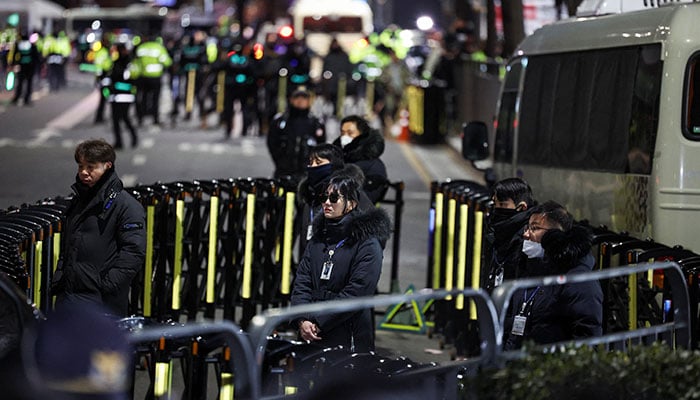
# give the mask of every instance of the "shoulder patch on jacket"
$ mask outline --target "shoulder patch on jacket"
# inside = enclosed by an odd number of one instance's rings
[[[122,231],[126,231],[139,230],[144,228],[144,224],[140,222],[134,222],[130,223],[126,223],[122,225],[121,230]]]

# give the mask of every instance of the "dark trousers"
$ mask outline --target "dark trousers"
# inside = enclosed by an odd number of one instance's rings
[[[112,120],[114,139],[115,139],[114,146],[116,148],[123,148],[123,143],[121,133],[121,124],[123,121],[130,133],[132,141],[131,140],[132,147],[136,147],[138,144],[138,138],[136,130],[129,116],[129,108],[132,103],[127,103],[111,102],[112,116]]]
[[[47,73],[48,75],[49,88],[51,92],[56,92],[60,88],[60,84],[61,64],[49,64]]]
[[[15,94],[12,102],[17,104],[17,102],[24,92],[24,104],[31,104],[31,96],[33,88],[33,84],[34,68],[28,68],[23,66],[20,70],[16,75],[16,85]]]
[[[139,126],[141,124],[145,116],[152,116],[154,124],[159,124],[159,104],[161,88],[161,77],[156,78],[142,78],[140,81],[140,89],[137,95],[137,115]]]

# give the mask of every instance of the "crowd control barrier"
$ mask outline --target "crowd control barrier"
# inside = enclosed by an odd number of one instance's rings
[[[596,345],[603,345],[608,350],[625,350],[631,345],[642,344],[647,345],[657,341],[662,341],[671,346],[678,348],[687,349],[691,348],[691,317],[689,301],[689,296],[684,273],[676,262],[657,262],[646,264],[601,270],[590,272],[526,279],[519,279],[506,282],[502,285],[495,288],[492,297],[499,314],[499,328],[503,329],[509,308],[513,302],[512,297],[518,290],[546,286],[574,284],[583,282],[611,280],[618,278],[633,280],[639,275],[651,270],[664,272],[665,286],[667,295],[664,301],[668,301],[669,306],[666,317],[662,320],[642,326],[630,325],[625,331],[615,332],[604,332],[602,336],[583,339],[572,341],[577,344]],[[502,330],[499,335],[504,336]]]
[[[488,227],[488,217],[491,205],[490,192],[486,187],[472,181],[456,180],[448,180],[440,182],[432,182],[429,220],[428,261],[426,286],[434,289],[467,287],[478,288],[485,287],[491,251],[485,238]],[[636,238],[624,232],[614,232],[603,226],[588,226],[593,233],[594,253],[597,259],[596,268],[600,270],[614,269],[625,265],[655,261],[676,261],[685,275],[689,293],[692,323],[692,348],[700,346],[698,330],[698,305],[700,301],[700,289],[698,285],[700,256],[678,246],[670,246],[647,239]],[[604,294],[603,329],[604,333],[625,332],[632,327],[645,327],[659,324],[668,312],[668,289],[665,285],[663,269],[648,268],[643,274],[607,279],[601,282]],[[436,335],[440,348],[450,347],[454,357],[459,358],[471,355],[476,349],[477,343],[474,339],[476,325],[455,325],[453,321],[471,318],[471,314],[454,301],[448,300],[428,303],[422,311],[430,336]],[[459,331],[456,326],[461,327],[467,331]]]
[[[141,203],[146,213],[146,255],[143,269],[133,281],[130,295],[129,314],[159,321],[187,321],[202,316],[209,319],[220,318],[237,322],[245,329],[253,316],[266,308],[286,305],[289,300],[298,254],[294,253],[294,243],[298,235],[296,184],[289,179],[250,178],[183,181],[142,185],[124,189]],[[53,306],[49,291],[52,276],[60,256],[60,247],[63,219],[71,199],[59,197],[0,212],[0,271],[10,277],[41,311],[46,312]],[[399,245],[403,204],[403,182],[387,182],[387,197],[379,204],[393,206],[394,235],[392,245],[391,286],[388,291],[398,291]]]
[[[60,250],[60,240],[62,228],[62,217],[69,203],[66,198],[58,198],[43,201],[34,205],[24,205],[18,208],[11,208],[0,214],[0,271],[13,280],[35,306],[44,312],[50,307],[49,287],[52,275],[57,263]]]
[[[128,340],[134,345],[140,366],[144,364],[151,382],[144,396],[149,399],[170,399],[174,397],[173,384],[174,362],[180,361],[182,365],[182,377],[177,381],[183,383],[181,399],[198,399],[207,398],[208,375],[212,366],[216,375],[216,391],[220,400],[246,399],[257,399],[261,396],[255,361],[248,337],[241,329],[231,322],[203,323],[191,323],[187,325],[167,325],[142,326],[138,320],[126,319],[121,321],[122,327],[132,330]]]
[[[354,370],[361,372],[366,379],[378,378],[380,382],[404,393],[423,398],[457,399],[457,376],[459,371],[480,366],[494,365],[500,345],[495,308],[485,291],[468,289],[456,290],[424,290],[416,293],[399,295],[382,295],[373,297],[338,300],[279,309],[268,309],[253,319],[249,331],[261,377],[262,392],[266,397],[273,398],[291,394],[303,394],[325,383],[335,385]],[[343,348],[322,348],[312,344],[281,339],[274,333],[299,316],[349,312],[415,302],[422,304],[447,298],[460,299],[464,301],[471,301],[478,317],[480,337],[480,352],[468,361],[461,363],[438,364],[434,363],[418,363],[393,354],[383,354],[379,351],[365,354],[352,353]]]
[[[426,286],[435,289],[444,288],[448,290],[469,288],[476,289],[484,287],[483,283],[486,276],[483,272],[485,256],[484,250],[486,227],[486,216],[491,203],[490,193],[487,188],[474,182],[462,180],[449,180],[444,182],[432,182],[431,187],[431,202],[429,224],[428,272]],[[428,304],[424,312],[432,325],[431,334],[440,334],[441,347],[447,344],[455,344],[455,357],[471,356],[477,349],[475,338],[476,332],[476,324],[456,325],[453,321],[464,320],[475,321],[475,311],[472,305],[449,299]]]

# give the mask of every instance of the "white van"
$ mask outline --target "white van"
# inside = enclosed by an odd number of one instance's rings
[[[499,100],[489,147],[485,147],[486,125],[470,124],[465,129],[464,153],[470,160],[491,157],[496,179],[520,175],[531,184],[536,198],[542,201],[550,199],[563,203],[577,218],[605,225],[616,231],[626,231],[638,237],[648,237],[667,245],[679,245],[700,252],[700,3],[674,3],[655,8],[619,14],[576,18],[546,25],[524,40],[509,61]]]

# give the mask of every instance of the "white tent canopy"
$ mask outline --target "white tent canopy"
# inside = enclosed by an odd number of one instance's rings
[[[51,28],[51,20],[62,18],[64,8],[57,4],[46,0],[2,0],[0,3],[0,13],[4,14],[13,13],[19,13],[27,16],[27,21],[23,21],[24,26],[30,29],[41,29],[46,30]],[[47,25],[43,21],[48,21]]]

